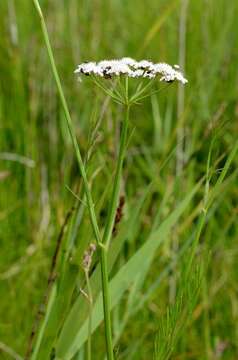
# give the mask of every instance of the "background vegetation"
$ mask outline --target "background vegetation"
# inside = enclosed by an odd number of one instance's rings
[[[41,4],[45,14],[57,64],[76,129],[79,143],[86,160],[98,216],[103,229],[115,159],[121,110],[87,82],[79,83],[73,73],[77,63],[87,60],[128,56],[138,59],[143,58],[175,64],[183,62],[188,83],[184,91],[174,83],[132,110],[128,151],[121,194],[126,198],[122,218],[115,235],[114,244],[124,239],[111,276],[147,241],[157,237],[163,241],[153,254],[153,258],[141,258],[135,271],[134,280],[113,310],[113,325],[117,356],[121,359],[216,359],[238,359],[238,303],[237,238],[238,234],[237,211],[237,155],[231,151],[237,147],[238,121],[238,93],[237,1],[215,0],[152,0],[148,1],[88,0],[42,0]],[[33,322],[45,292],[51,260],[64,219],[72,205],[77,206],[72,217],[70,236],[75,262],[80,265],[83,250],[93,238],[87,211],[68,189],[80,194],[81,181],[71,143],[65,125],[57,91],[51,74],[38,19],[31,0],[1,0],[0,5],[0,245],[0,359],[10,359],[13,349],[24,357]],[[205,174],[207,182],[201,185],[178,219],[170,224],[169,231],[159,226],[174,212]],[[96,358],[103,358],[104,351],[103,324],[93,335],[93,346],[97,353]],[[82,270],[78,268],[79,272],[71,302],[75,301],[83,280]],[[193,255],[193,239],[200,239],[196,250],[196,257],[188,277],[189,259]],[[206,214],[202,211],[206,192],[211,196],[211,203]],[[230,160],[224,180],[217,183],[220,174]],[[84,357],[82,350],[74,355],[79,359]],[[182,160],[178,150],[183,142]]]

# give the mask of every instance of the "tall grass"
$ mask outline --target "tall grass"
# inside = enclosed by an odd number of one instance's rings
[[[143,106],[131,108],[127,145],[128,149],[119,194],[125,201],[120,221],[110,243],[108,261],[109,285],[113,343],[116,358],[140,359],[157,358],[211,359],[216,358],[233,359],[237,357],[237,298],[236,294],[237,182],[237,49],[235,45],[237,36],[236,18],[238,7],[236,1],[211,1],[188,2],[185,59],[186,75],[189,79],[182,114],[177,116],[177,89],[173,86],[143,101]],[[61,359],[85,359],[87,351],[89,302],[81,290],[87,293],[85,274],[81,266],[85,251],[94,238],[87,206],[87,192],[78,171],[77,162],[65,121],[65,116],[50,68],[37,15],[31,2],[10,0],[0,3],[2,18],[0,25],[0,226],[1,253],[0,284],[1,297],[0,358],[24,358],[33,324],[37,323],[33,347],[44,360],[50,353]],[[78,83],[72,73],[76,64],[84,60],[128,56],[177,63],[179,59],[178,29],[181,24],[182,1],[151,1],[149,6],[143,2],[96,1],[80,3],[74,0],[69,2],[41,1],[62,84],[89,181],[89,190],[95,202],[95,214],[100,232],[105,231],[106,216],[110,203],[119,144],[121,108],[85,81]],[[100,255],[98,251],[93,258],[90,280],[93,301],[91,321],[92,358],[104,358],[106,351],[104,341],[102,299],[100,276]],[[179,129],[182,124],[184,133],[183,166],[179,175],[176,171]],[[50,267],[60,241],[60,249],[51,275]],[[175,284],[175,297],[171,296],[171,287]],[[110,221],[110,233],[114,220],[113,215]],[[47,292],[47,279],[51,290]]]

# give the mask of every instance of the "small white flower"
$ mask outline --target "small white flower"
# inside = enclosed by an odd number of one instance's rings
[[[133,59],[129,57],[125,57],[121,59],[121,62],[129,66],[135,66],[135,65],[137,62]]]
[[[179,70],[178,65],[171,66],[165,63],[155,63],[155,64],[150,61],[146,60],[137,61],[129,57],[125,57],[117,60],[103,60],[97,63],[93,62],[84,63],[80,64],[76,70],[75,69],[75,73],[87,75],[94,75],[106,78],[112,78],[113,76],[117,76],[124,75],[133,78],[145,78],[152,79],[156,77],[156,76],[160,76],[160,81],[169,82],[178,81],[183,84],[187,84],[187,80]]]
[[[138,62],[136,62],[135,67],[135,68],[144,69],[152,69],[153,67],[153,63],[147,60],[142,60]]]
[[[143,77],[144,71],[140,69],[136,70],[132,70],[129,72],[129,76],[133,78],[136,78]]]

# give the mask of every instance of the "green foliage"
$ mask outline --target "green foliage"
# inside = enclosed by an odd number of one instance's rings
[[[120,301],[124,293],[133,282],[136,273],[143,278],[146,276],[153,259],[156,250],[161,244],[164,239],[181,214],[185,209],[191,199],[195,194],[198,189],[197,185],[172,213],[168,217],[149,237],[141,248],[130,258],[128,262],[121,267],[110,283],[111,302],[112,308]],[[60,337],[56,353],[59,358],[70,359],[86,340],[87,336],[87,323],[81,324],[77,319],[77,315],[74,310],[73,310],[63,328],[61,337]],[[92,328],[94,331],[103,319],[102,306],[102,296],[100,296],[95,303],[92,320]],[[78,332],[76,336],[72,330],[78,324]]]
[[[238,49],[236,45],[238,34],[237,22],[238,8],[237,1],[190,1],[188,6],[185,55],[185,74],[189,81],[185,89],[185,103],[182,115],[177,112],[179,89],[173,84],[131,109],[126,159],[120,195],[126,198],[122,217],[110,246],[109,265],[112,302],[113,337],[117,359],[152,359],[161,359],[234,359],[238,358],[237,243],[237,77]],[[32,2],[27,0],[0,1],[0,180],[0,359],[24,358],[32,327],[38,310],[44,299],[51,262],[62,226],[70,208],[75,207],[65,230],[56,267],[56,278],[49,295],[45,314],[41,317],[34,341],[34,355],[40,349],[61,356],[60,360],[85,359],[88,311],[88,302],[81,290],[86,290],[84,273],[81,267],[84,250],[94,239],[85,202],[85,194],[74,153],[64,120],[64,116],[50,69],[37,16]],[[45,15],[57,65],[83,157],[85,161],[100,229],[103,234],[110,201],[118,142],[119,123],[122,116],[120,105],[112,102],[86,80],[79,84],[73,73],[78,62],[126,56],[177,63],[181,49],[178,39],[182,0],[140,1],[72,1],[41,0],[41,4]],[[90,276],[94,308],[93,315],[92,354],[103,360],[105,353],[102,317],[99,255],[96,251]],[[182,125],[184,129],[184,165],[181,174],[176,173],[178,143],[177,132]]]
[[[186,336],[185,332],[189,322],[192,320],[192,314],[196,305],[198,298],[199,289],[201,285],[201,277],[202,275],[199,266],[196,270],[194,267],[188,275],[187,272],[181,274],[181,278],[178,284],[178,292],[176,295],[175,302],[168,307],[165,314],[159,319],[158,334],[156,339],[155,360],[169,360],[175,349],[178,342],[182,337]]]

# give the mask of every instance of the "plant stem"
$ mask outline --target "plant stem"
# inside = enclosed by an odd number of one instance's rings
[[[61,102],[64,112],[69,132],[71,139],[75,152],[80,172],[83,179],[89,212],[94,234],[98,244],[100,243],[100,234],[97,222],[95,213],[93,200],[91,194],[89,184],[87,178],[86,171],[83,162],[82,158],[75,133],[73,127],[71,118],[67,104],[63,91],[61,83],[56,66],[50,42],[46,25],[43,14],[40,7],[38,0],[33,0],[35,6],[37,11],[40,18],[42,30],[47,50],[52,70],[59,94]]]
[[[89,270],[85,270],[86,283],[87,287],[88,296],[89,306],[89,312],[88,327],[87,352],[87,360],[91,360],[91,339],[92,321],[92,308],[93,302],[92,293],[89,276],[88,271]]]
[[[126,108],[126,116],[123,122],[121,135],[120,140],[120,146],[117,164],[110,205],[104,233],[102,242],[101,251],[101,270],[103,293],[104,316],[105,324],[105,334],[107,345],[107,353],[108,359],[112,360],[114,359],[113,350],[112,333],[111,328],[110,307],[110,297],[108,283],[107,256],[114,223],[117,206],[119,198],[121,178],[122,176],[122,170],[126,147],[129,117],[129,106],[127,103]],[[128,83],[126,88],[126,92],[128,96]]]
[[[40,18],[41,25],[44,38],[50,62],[53,74],[57,87],[64,112],[68,128],[75,152],[77,159],[79,168],[84,184],[88,210],[89,210],[90,218],[93,230],[97,243],[100,248],[101,275],[102,279],[102,288],[104,304],[104,314],[106,334],[106,342],[107,348],[108,360],[113,360],[113,351],[111,330],[110,317],[110,302],[109,295],[108,276],[107,261],[106,250],[101,242],[101,238],[94,208],[94,205],[90,190],[89,184],[87,178],[86,172],[72,123],[71,117],[68,108],[67,103],[63,91],[61,83],[56,66],[53,53],[50,42],[46,25],[43,14],[40,7],[38,0],[33,0],[35,7]],[[112,234],[110,230],[109,235]]]
[[[102,244],[100,248],[101,260],[101,274],[102,284],[103,306],[104,312],[105,332],[106,344],[107,356],[108,360],[113,360],[114,358],[113,350],[112,331],[111,323],[110,310],[111,304],[109,291],[109,287],[107,261],[107,251],[106,247]]]
[[[111,201],[110,200],[109,210],[102,242],[108,250],[109,245],[114,224],[114,221],[117,207],[119,198],[121,180],[123,163],[125,155],[127,141],[127,137],[129,118],[129,114],[130,106],[126,104],[126,116],[123,122],[121,135],[120,140],[120,145],[115,177],[113,187]]]

